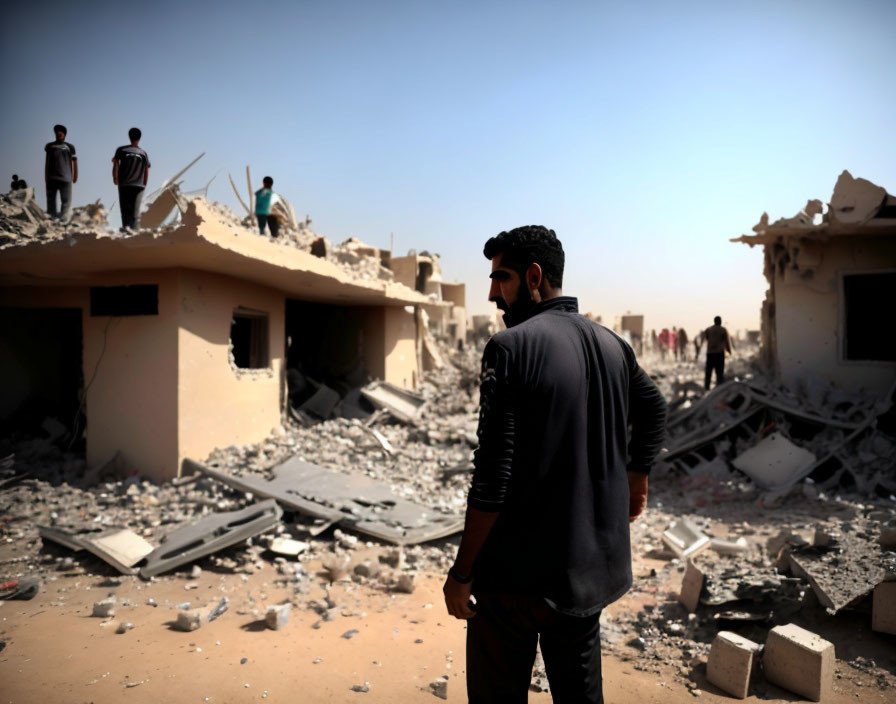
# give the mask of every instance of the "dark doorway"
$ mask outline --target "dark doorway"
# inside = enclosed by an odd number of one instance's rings
[[[0,421],[7,432],[39,433],[43,422],[49,418],[54,418],[71,430],[84,427],[83,410],[80,405],[83,382],[82,361],[83,339],[81,309],[56,308],[50,309],[24,308],[0,308],[0,328],[4,332],[0,338],[0,386],[3,390],[0,400]]]
[[[895,272],[843,275],[844,312],[845,316],[844,324],[843,359],[850,361],[896,361],[896,308],[892,305],[896,292],[896,271]]]

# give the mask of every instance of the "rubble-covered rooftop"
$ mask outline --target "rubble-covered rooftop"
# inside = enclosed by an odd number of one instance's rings
[[[317,256],[311,252],[311,242],[321,239],[306,233],[293,233],[275,241],[248,229],[226,207],[210,203],[201,197],[191,198],[178,224],[134,233],[115,233],[104,230],[101,205],[76,210],[71,224],[63,226],[48,221],[30,199],[2,196],[0,228],[8,233],[0,251],[0,281],[4,284],[30,284],[51,279],[56,283],[104,271],[171,268],[195,268],[245,279],[298,296],[305,300],[363,304],[384,303],[411,305],[431,302],[426,296],[392,280],[392,273],[380,263],[379,251],[351,239],[341,248],[329,248],[330,256]]]

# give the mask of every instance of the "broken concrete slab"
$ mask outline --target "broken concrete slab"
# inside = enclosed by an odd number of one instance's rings
[[[663,545],[678,558],[684,558],[692,556],[709,546],[711,540],[704,534],[691,522],[687,520],[680,520],[672,523],[662,536]]]
[[[808,546],[792,549],[788,557],[789,566],[793,574],[808,581],[820,604],[834,613],[871,592],[885,577],[886,569],[877,546],[872,540],[850,532],[844,532],[838,541],[836,549]]]
[[[777,490],[790,487],[809,472],[816,462],[816,455],[796,445],[780,433],[776,432],[765,438],[733,460],[732,464],[764,489]]]
[[[268,480],[256,475],[233,476],[188,459],[184,461],[184,469],[204,474],[235,488],[261,497],[275,499],[285,508],[316,517],[336,521],[344,527],[399,545],[414,544],[442,538],[459,532],[463,529],[464,517],[459,515],[439,513],[398,497],[384,484],[361,475],[344,473],[323,468],[294,458],[271,469],[272,478]]]
[[[707,665],[707,680],[734,697],[742,699],[748,695],[750,681],[756,659],[761,646],[733,632],[719,631],[712,644]]]
[[[398,419],[407,422],[413,422],[421,409],[425,404],[425,400],[420,394],[383,381],[376,381],[361,389],[361,395],[376,407],[385,409]]]
[[[153,545],[132,531],[124,528],[115,528],[102,530],[65,528],[44,526],[38,526],[38,532],[41,538],[64,546],[75,551],[86,550],[115,568],[123,574],[134,574],[138,571],[135,566],[155,549]]]
[[[147,578],[189,563],[271,529],[278,523],[283,513],[274,500],[258,502],[240,510],[213,514],[202,519],[198,522],[178,529],[163,538],[159,547],[146,557],[146,563],[140,570],[140,575]]]
[[[832,690],[835,660],[835,652],[833,644],[817,635],[794,624],[773,627],[768,635],[762,660],[764,675],[770,682],[814,701],[819,701]]]

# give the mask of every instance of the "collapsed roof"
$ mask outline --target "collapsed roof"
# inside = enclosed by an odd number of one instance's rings
[[[769,223],[769,215],[764,212],[759,221],[752,229],[756,235],[744,235],[730,240],[734,242],[742,242],[750,245],[774,243],[785,237],[798,237],[810,239],[825,239],[829,237],[860,234],[864,236],[874,235],[889,236],[896,235],[896,196],[891,195],[883,188],[863,178],[855,178],[845,169],[839,176],[826,212],[821,201],[816,199],[809,200],[804,208],[792,217],[779,219],[773,223]]]

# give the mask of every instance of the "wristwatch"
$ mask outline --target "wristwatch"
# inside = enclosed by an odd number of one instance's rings
[[[456,569],[454,565],[448,570],[448,574],[452,579],[461,584],[469,584],[473,579],[472,573],[466,577],[461,575]]]

